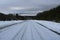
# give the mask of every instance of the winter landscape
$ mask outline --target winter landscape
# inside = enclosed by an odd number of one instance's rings
[[[0,40],[60,40],[60,0],[0,0]]]
[[[18,20],[20,21],[3,21],[5,22],[1,21],[0,22],[0,40],[60,40],[60,23],[53,22],[40,20],[24,20],[26,21],[22,20]],[[50,31],[50,29],[51,29],[51,30]],[[52,30],[53,30],[53,31],[52,32]]]

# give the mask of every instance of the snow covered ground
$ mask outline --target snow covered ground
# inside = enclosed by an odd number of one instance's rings
[[[60,33],[60,23],[53,22],[49,21],[42,21],[44,20],[37,21],[36,19],[37,22],[42,24],[47,27]]]
[[[19,21],[5,21],[4,23],[3,21],[0,21],[0,28],[1,26],[5,26],[6,28],[5,29],[0,29],[0,40],[60,40],[60,35],[57,34],[50,30],[49,29],[51,29],[60,33],[60,23],[50,22],[50,21],[42,21],[42,20],[40,20],[38,21],[38,20],[27,20],[27,21],[23,21],[22,20],[21,21],[19,20]],[[6,27],[6,25],[11,25],[12,26]],[[11,24],[14,24],[14,23],[19,23],[14,25],[11,25]],[[38,23],[42,24],[42,25],[39,25]],[[47,28],[43,27],[46,26]],[[47,28],[49,28],[48,30]],[[41,26],[44,25],[44,26]],[[21,23],[22,22],[22,23]]]
[[[3,27],[5,27],[11,25],[16,24],[20,22],[22,22],[22,20],[17,20],[19,21],[14,20],[16,21],[0,21],[0,28]]]

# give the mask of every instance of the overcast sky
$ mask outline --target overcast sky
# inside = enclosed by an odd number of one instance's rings
[[[11,13],[12,12],[25,13],[35,13],[44,11],[50,9],[59,5],[60,5],[60,0],[0,0],[0,12],[6,13],[6,14],[10,12]]]

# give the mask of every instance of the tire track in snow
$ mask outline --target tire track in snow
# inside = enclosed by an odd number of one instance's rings
[[[16,40],[14,39],[18,36],[21,31],[22,31],[23,27],[22,27],[12,39],[12,40]]]
[[[49,33],[50,32],[52,31],[48,30],[49,31],[48,33],[47,30],[47,29],[36,23],[37,25],[34,26],[34,27],[36,31],[39,35],[42,40],[49,40],[49,39],[46,39],[52,37],[50,36]],[[48,35],[45,35],[45,33],[48,34]],[[45,37],[47,36],[49,35],[49,36],[50,37]],[[53,39],[50,39],[50,40],[51,40]]]
[[[21,40],[23,40],[23,37],[27,29],[27,26],[26,26],[22,35]]]
[[[32,35],[32,40],[35,40],[33,34],[33,30],[34,24],[31,28],[31,35],[32,33],[31,37]]]
[[[40,25],[35,22],[33,22],[35,28],[36,28],[43,40],[59,40],[60,38],[60,36],[56,34],[48,29],[47,29]],[[36,31],[36,33],[37,33],[37,32]],[[46,34],[46,35],[45,36],[45,34]],[[38,36],[37,35],[37,37],[38,37]],[[39,40],[39,39],[38,38],[38,40]]]
[[[22,21],[24,22],[20,22],[12,24],[7,26],[1,27],[0,32],[0,33],[9,29],[9,27],[12,27],[14,25],[21,24],[27,21]],[[2,30],[3,30],[3,31],[2,32]]]
[[[31,29],[32,31],[32,36],[33,40],[40,40],[44,40],[41,34],[39,33],[37,28],[36,27],[38,26],[34,25],[38,23],[36,23],[32,21],[31,20],[32,25],[33,25]],[[36,38],[37,39],[35,39],[35,38]]]
[[[38,27],[34,25],[33,29],[34,27],[34,29],[41,39],[41,40],[45,40],[44,39],[40,33],[39,33],[37,28],[35,27]]]
[[[26,28],[25,25],[24,27],[25,23],[20,30],[18,32],[12,39],[13,40],[15,40],[16,37],[21,36],[17,39],[21,40],[22,40],[24,35],[26,31],[27,26]],[[18,35],[21,33],[22,33],[22,35]],[[19,39],[19,38],[20,38],[21,39]]]
[[[38,24],[51,31],[60,36],[60,33],[54,30],[47,27],[40,23],[36,22]]]
[[[22,40],[33,40],[32,34],[32,30],[31,30],[33,25],[31,25],[31,22],[27,21],[25,24],[26,28],[27,27],[23,37],[22,36]],[[28,23],[30,24],[27,24]]]
[[[15,23],[2,27],[0,27],[0,30],[11,26],[21,23],[24,23],[22,22],[18,22],[20,23]]]

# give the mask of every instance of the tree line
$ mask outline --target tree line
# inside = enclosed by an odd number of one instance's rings
[[[6,21],[11,20],[24,20],[25,18],[24,17],[17,14],[16,15],[12,14],[8,14],[8,15],[1,13],[0,14],[0,20],[3,21],[8,20]]]
[[[39,20],[46,20],[51,21],[60,22],[60,6],[57,7],[52,9],[51,9],[47,11],[41,12],[43,13],[39,13],[36,15],[36,19]]]

